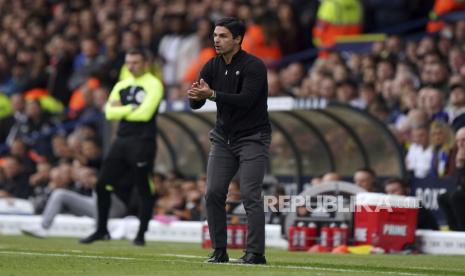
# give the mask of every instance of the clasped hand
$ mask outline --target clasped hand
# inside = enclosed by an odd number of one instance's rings
[[[202,79],[201,78],[199,82],[194,82],[191,87],[187,92],[188,92],[188,97],[190,100],[199,101],[209,98],[213,95],[213,91],[212,91],[207,83]]]

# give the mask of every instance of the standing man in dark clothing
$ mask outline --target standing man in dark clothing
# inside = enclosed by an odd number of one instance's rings
[[[229,184],[234,175],[239,171],[241,197],[247,214],[248,222],[248,232],[246,254],[239,259],[239,263],[258,264],[265,264],[266,260],[264,256],[265,238],[265,221],[262,196],[262,184],[269,157],[269,146],[271,139],[271,130],[267,110],[267,73],[263,62],[256,57],[241,50],[241,44],[245,31],[245,25],[236,18],[224,18],[217,22],[213,33],[215,50],[218,55],[210,60],[203,68],[200,74],[200,81],[193,84],[188,93],[191,109],[198,109],[203,106],[207,99],[216,102],[217,108],[217,120],[215,128],[210,132],[211,147],[208,161],[207,176],[206,204],[208,224],[214,252],[208,261],[213,263],[228,262],[229,258],[226,251],[227,239],[225,202]]]
[[[456,171],[455,176],[457,186],[455,190],[439,195],[437,200],[440,207],[446,216],[449,227],[450,230],[457,231],[465,231],[465,127],[461,127],[456,133],[455,140],[458,148],[455,160]]]
[[[98,240],[105,240],[110,239],[107,227],[107,223],[110,204],[110,196],[112,191],[119,188],[112,186],[127,173],[133,174],[132,180],[137,188],[139,197],[139,214],[140,226],[134,242],[135,245],[145,245],[145,233],[152,215],[154,200],[154,188],[150,177],[153,167],[156,149],[156,114],[164,93],[162,83],[150,73],[146,72],[148,57],[144,50],[134,49],[127,52],[125,59],[125,64],[133,76],[117,83],[111,92],[105,110],[107,120],[120,120],[117,136],[110,149],[103,163],[96,186],[98,215],[97,220],[97,228],[95,232],[86,238],[80,240],[81,243],[91,243]]]

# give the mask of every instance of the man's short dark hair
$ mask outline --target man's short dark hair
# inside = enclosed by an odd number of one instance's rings
[[[400,185],[405,195],[408,195],[409,191],[410,193],[410,188],[408,182],[405,180],[401,178],[388,178],[384,183],[384,187],[382,188],[386,189],[387,186],[392,184],[396,184]]]
[[[374,178],[376,179],[377,175],[375,171],[372,168],[368,167],[363,167],[358,169],[354,172],[365,172],[369,174]]]
[[[149,59],[150,55],[150,54],[147,49],[141,48],[139,48],[135,47],[137,48],[132,48],[127,51],[126,54],[129,55],[141,55],[145,61],[146,60]]]
[[[409,188],[407,183],[404,179],[398,178],[389,178],[384,182],[384,186],[386,186],[392,184],[398,184],[405,190]]]
[[[241,44],[246,30],[245,24],[242,21],[237,18],[233,17],[226,17],[221,19],[220,19],[215,23],[215,27],[219,26],[227,28],[232,34],[234,39],[238,36],[241,36]]]
[[[451,91],[455,89],[460,88],[463,93],[465,90],[465,85],[462,83],[456,83],[449,86],[451,87],[449,88],[450,90]]]

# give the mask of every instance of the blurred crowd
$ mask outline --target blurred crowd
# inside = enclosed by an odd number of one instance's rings
[[[456,151],[454,134],[465,122],[465,20],[449,23],[436,35],[427,35],[418,40],[406,40],[401,36],[392,36],[373,44],[371,51],[362,54],[333,52],[309,62],[294,62],[281,66],[276,66],[282,58],[312,47],[311,30],[316,18],[319,1],[287,0],[242,0],[152,1],[115,0],[29,1],[0,1],[0,141],[3,157],[0,162],[0,197],[34,198],[36,212],[41,213],[53,189],[65,188],[90,197],[102,158],[102,137],[104,130],[103,108],[110,89],[116,81],[127,77],[129,73],[123,64],[125,50],[136,47],[145,47],[152,53],[150,71],[162,79],[167,92],[166,100],[185,100],[185,90],[197,76],[199,69],[214,53],[211,36],[214,21],[224,16],[236,16],[247,22],[247,31],[243,44],[244,49],[261,57],[268,67],[269,97],[321,98],[349,105],[367,111],[387,125],[404,148],[406,167],[417,179],[432,175],[440,177],[453,173]],[[205,178],[185,179],[178,173],[154,175],[158,193],[155,215],[166,215],[176,219],[197,220],[203,218],[202,197],[205,187]],[[426,15],[434,1],[364,1],[365,31],[379,30],[387,24],[393,24]],[[231,185],[231,202],[237,200],[238,186]]]

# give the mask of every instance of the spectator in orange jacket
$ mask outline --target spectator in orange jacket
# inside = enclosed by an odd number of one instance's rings
[[[465,10],[465,2],[462,0],[436,0],[433,9],[430,14],[430,21],[427,26],[427,31],[430,33],[434,33],[440,31],[445,25],[443,20],[439,20],[438,17],[450,12],[460,10]]]

